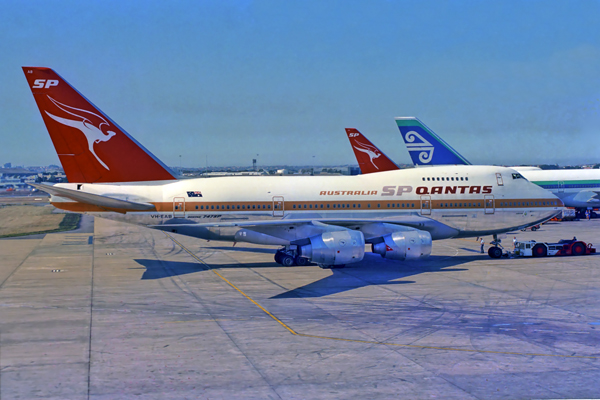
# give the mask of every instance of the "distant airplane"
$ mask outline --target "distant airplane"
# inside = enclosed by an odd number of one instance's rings
[[[576,208],[581,212],[589,208],[600,207],[600,169],[556,170],[542,170],[537,167],[524,167],[510,167],[521,173],[525,178],[541,187],[550,191],[562,200],[566,207]],[[415,117],[399,117],[395,119],[413,162],[416,165],[471,165],[467,160]],[[426,146],[421,143],[427,142]],[[431,157],[434,152],[436,156]]]
[[[430,256],[432,240],[456,237],[470,237],[501,233],[537,224],[560,212],[562,204],[556,197],[523,179],[509,168],[464,166],[390,171],[377,174],[353,176],[264,176],[176,179],[175,174],[50,68],[23,67],[24,73],[70,183],[50,185],[40,184],[34,186],[49,193],[54,206],[68,211],[81,212],[199,238],[282,246],[275,255],[275,261],[283,265],[304,265],[311,261],[327,269],[363,260],[366,242],[371,244],[373,252],[394,260],[416,260]],[[494,245],[488,252],[492,257],[500,257],[503,251]]]
[[[470,163],[448,144],[415,117],[397,117],[396,121],[410,156],[415,166],[419,165],[470,165]]]
[[[358,163],[362,174],[366,174],[370,173],[395,170],[399,169],[397,165],[355,128],[345,128],[346,132]]]

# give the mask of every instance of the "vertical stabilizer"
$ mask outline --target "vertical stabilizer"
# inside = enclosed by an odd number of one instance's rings
[[[471,165],[468,161],[448,144],[420,121],[414,117],[400,117],[395,118],[401,134],[414,165]]]
[[[399,169],[398,166],[356,129],[352,128],[347,128],[345,129],[359,165],[362,174],[394,170]]]
[[[124,182],[174,180],[176,176],[172,171],[96,107],[54,71],[50,68],[34,67],[23,67],[23,70],[68,180],[73,183]]]

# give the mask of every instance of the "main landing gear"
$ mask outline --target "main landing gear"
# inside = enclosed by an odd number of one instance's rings
[[[307,258],[299,256],[295,250],[288,249],[284,248],[278,250],[276,253],[274,258],[276,263],[287,267],[296,266],[305,266],[309,264],[309,260]]]
[[[275,261],[279,264],[287,267],[296,266],[307,266],[311,261],[307,258],[299,256],[297,250],[290,248],[296,246],[289,246],[291,247],[283,247],[277,251],[274,257]],[[339,265],[333,265],[317,264],[320,268],[325,269],[337,269],[346,267],[343,264]]]
[[[488,249],[488,255],[492,258],[501,258],[503,254],[503,248],[501,245],[501,239],[498,239],[497,234],[494,234],[493,237],[494,240],[491,243],[493,246]]]

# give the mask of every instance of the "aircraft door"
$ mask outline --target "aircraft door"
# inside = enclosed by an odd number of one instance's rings
[[[494,196],[492,195],[485,195],[484,198],[484,204],[485,214],[494,214],[495,212],[495,203]]]
[[[283,217],[284,215],[284,197],[282,196],[274,196],[273,199],[273,216],[276,217]]]
[[[173,200],[173,217],[176,218],[185,218],[185,198],[183,197],[174,197]]]
[[[496,173],[496,177],[498,186],[503,186],[503,181],[502,174],[500,173]]]
[[[559,181],[558,184],[558,192],[560,193],[564,193],[564,181]]]
[[[424,215],[431,215],[431,197],[428,195],[424,195],[422,196],[421,197],[421,214]]]

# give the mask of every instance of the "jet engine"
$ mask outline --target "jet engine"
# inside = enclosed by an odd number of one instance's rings
[[[383,241],[372,245],[372,252],[379,254],[385,258],[396,260],[409,260],[422,259],[427,257],[431,254],[432,240],[430,233],[426,231],[416,230],[412,231],[394,232],[382,237]]]
[[[309,238],[310,244],[299,246],[298,250],[299,256],[305,257],[318,264],[327,266],[336,265],[340,265],[358,262],[362,260],[364,256],[364,252],[365,240],[362,232],[358,231],[343,230],[339,231],[326,232]]]

